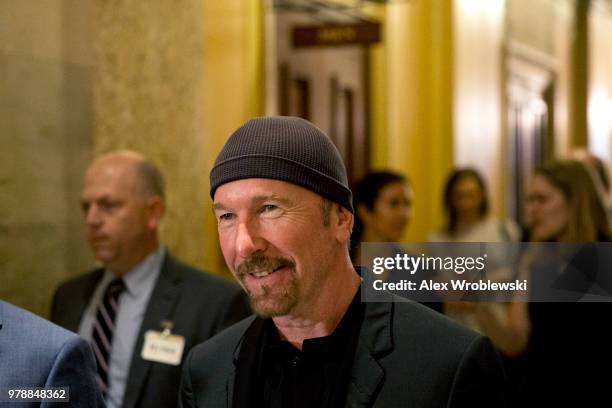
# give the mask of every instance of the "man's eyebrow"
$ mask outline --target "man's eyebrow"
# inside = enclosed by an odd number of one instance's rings
[[[113,201],[109,195],[105,194],[101,196],[90,197],[82,196],[79,198],[79,202],[82,203],[96,202],[107,201]]]
[[[292,202],[291,200],[285,197],[281,197],[275,194],[266,194],[264,195],[260,195],[253,197],[252,202],[256,203],[260,203],[268,201],[275,201],[283,204],[288,205]]]
[[[213,203],[213,209],[214,211],[219,210],[225,210],[226,208],[222,204],[218,203]]]

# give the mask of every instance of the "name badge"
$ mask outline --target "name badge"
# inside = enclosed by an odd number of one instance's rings
[[[177,366],[180,364],[182,356],[184,350],[185,340],[183,336],[150,330],[145,333],[143,349],[142,348],[141,356],[144,360]]]

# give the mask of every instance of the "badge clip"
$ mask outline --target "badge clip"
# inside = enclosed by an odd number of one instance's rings
[[[160,324],[160,325],[162,329],[161,335],[165,337],[167,337],[170,335],[174,325],[172,321],[168,320],[162,320]]]

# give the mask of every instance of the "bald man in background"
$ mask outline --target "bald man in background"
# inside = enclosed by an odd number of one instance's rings
[[[51,317],[52,321],[81,335],[92,344],[98,368],[98,380],[109,408],[162,407],[176,406],[182,361],[190,348],[214,335],[225,327],[250,314],[248,302],[238,286],[184,264],[174,258],[160,242],[158,231],[165,209],[164,181],[158,169],[141,154],[129,150],[102,155],[92,163],[85,174],[81,203],[87,230],[87,241],[102,267],[62,283],[54,295]]]

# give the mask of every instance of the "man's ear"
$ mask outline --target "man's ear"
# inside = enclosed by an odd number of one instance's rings
[[[349,210],[338,204],[334,202],[332,211],[335,216],[332,221],[336,232],[336,237],[338,241],[344,244],[350,240],[354,222],[354,216]]]
[[[148,227],[153,230],[158,228],[161,222],[161,220],[165,212],[165,204],[162,198],[158,196],[154,196],[147,199],[148,217]]]

